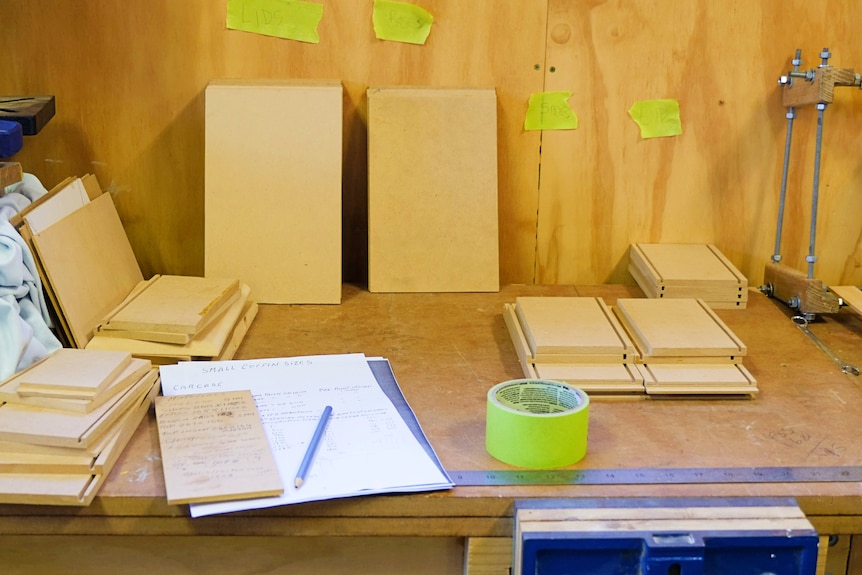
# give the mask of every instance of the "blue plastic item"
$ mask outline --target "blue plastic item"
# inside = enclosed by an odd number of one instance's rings
[[[768,528],[751,527],[764,522],[737,520],[728,528],[727,513],[721,514],[720,507],[768,508],[772,506],[795,507],[795,501],[782,498],[696,499],[683,498],[650,500],[534,500],[516,501],[516,526],[523,509],[561,508],[572,519],[596,517],[596,510],[617,507],[647,509],[651,507],[682,508],[689,507],[716,508],[715,517],[725,520],[684,520],[681,524],[699,524],[698,528],[659,532],[637,528],[638,521],[607,519],[620,514],[607,514],[604,520],[609,529],[599,531],[561,528],[559,521],[547,521],[548,529],[536,525],[526,530],[516,529],[516,562],[511,572],[518,575],[802,575],[815,575],[819,538],[814,528],[799,528],[800,520],[794,520],[782,526],[782,519],[770,519]]]
[[[12,156],[18,152],[23,146],[23,131],[22,126],[18,122],[10,121],[0,120],[0,158],[7,158]]]

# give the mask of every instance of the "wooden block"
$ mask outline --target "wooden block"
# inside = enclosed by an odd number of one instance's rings
[[[702,300],[685,299],[619,298],[614,310],[636,345],[642,357],[725,357],[734,360],[746,354],[747,348]]]
[[[238,337],[237,345],[245,335],[257,312],[257,303],[249,302],[250,288],[242,283],[239,296],[222,315],[193,338],[187,344],[181,345],[108,336],[103,332],[97,332],[87,345],[87,349],[118,350],[130,352],[135,357],[148,359],[158,364],[173,363],[195,359],[215,359],[222,355],[226,347]]]
[[[824,313],[837,313],[840,309],[838,298],[828,292],[822,281],[815,278],[808,278],[806,274],[778,263],[770,263],[764,267],[764,284],[769,287],[772,297],[786,303],[797,300],[798,305],[792,307],[803,313],[819,314]]]
[[[0,405],[0,441],[32,443],[39,445],[82,448],[87,446],[99,439],[143,396],[149,392],[158,378],[157,372],[153,369],[126,391],[93,411],[84,414],[58,411],[37,407],[8,403]]]
[[[110,195],[103,194],[31,238],[61,312],[68,324],[74,347],[83,348],[91,338],[96,327],[108,312],[116,307],[137,284],[144,279]]]
[[[649,364],[636,366],[643,375],[645,391],[649,394],[753,394],[758,392],[756,380],[744,366],[736,364],[726,365],[689,365]]]
[[[251,392],[241,391],[184,395],[160,396],[156,398],[155,406],[168,504],[223,501],[283,494],[284,488]]]
[[[373,292],[486,292],[499,290],[496,94],[493,89],[394,88],[369,88],[368,93],[368,289]]]
[[[6,187],[19,182],[23,179],[23,171],[19,162],[0,162],[0,196],[4,195]]]
[[[145,282],[143,288],[135,291],[135,296],[126,299],[117,309],[112,311],[98,329],[101,334],[150,341],[173,343],[188,343],[193,337],[219,317],[240,295],[240,281],[235,279],[211,278],[189,276],[157,275]]]
[[[515,306],[521,327],[528,342],[535,361],[548,355],[562,354],[571,355],[581,354],[594,356],[599,355],[617,356],[618,363],[626,360],[634,351],[633,343],[609,308],[600,298],[584,297],[518,297]]]
[[[92,400],[109,387],[131,361],[131,353],[116,351],[101,351],[61,348],[14,377],[17,382],[17,394],[24,397],[30,396],[39,397]]]
[[[209,277],[237,277],[250,286],[258,302],[278,304],[340,303],[342,258],[342,85],[334,82],[269,81],[220,81],[210,83],[206,90],[205,149],[205,275]]]
[[[19,393],[20,378],[16,376],[0,385],[0,401],[55,410],[79,413],[89,413],[140,380],[151,367],[151,362],[147,360],[132,358],[126,366],[102,392],[90,399],[71,398],[57,394],[53,395],[42,396],[37,393],[31,395]]]
[[[834,99],[834,89],[836,85],[851,86],[855,85],[855,71],[850,68],[835,68],[828,65],[814,69],[815,75],[813,81],[809,82],[802,78],[794,78],[792,82],[783,86],[782,95],[782,102],[785,107],[795,107],[807,105],[815,105],[821,103],[831,103]]]

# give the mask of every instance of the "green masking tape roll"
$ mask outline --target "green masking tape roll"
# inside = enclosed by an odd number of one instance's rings
[[[518,379],[497,384],[489,390],[487,400],[486,433],[486,448],[489,454],[504,463],[525,468],[550,468],[567,466],[581,460],[586,453],[588,428],[589,398],[584,391],[562,382],[538,379]]]

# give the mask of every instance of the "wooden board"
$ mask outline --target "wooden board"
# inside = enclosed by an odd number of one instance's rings
[[[746,354],[746,347],[725,324],[702,300],[685,299],[620,298],[613,309],[635,343],[642,357],[717,357],[738,358]]]
[[[634,345],[610,309],[600,298],[590,297],[518,297],[515,306],[521,327],[530,346],[534,361],[538,361],[548,355],[562,354],[571,355],[601,355],[616,356],[620,362],[627,360],[634,352]]]
[[[843,304],[856,314],[862,316],[862,290],[856,286],[829,286],[830,291],[843,300]]]
[[[219,317],[240,295],[240,283],[237,279],[157,275],[145,282],[141,290],[135,290],[136,295],[127,299],[107,317],[98,329],[99,333],[149,341],[176,343],[188,343],[193,337]],[[171,336],[179,336],[179,341],[170,340]]]
[[[754,394],[758,392],[757,381],[742,364],[721,365],[659,364],[637,365],[643,377],[645,390],[649,394]]]
[[[158,392],[158,386],[153,386],[152,391],[142,399],[140,403],[116,423],[95,451],[74,448],[46,447],[42,450],[34,449],[21,449],[19,445],[9,446],[8,442],[0,444],[0,473],[55,474],[101,474],[109,472],[148,411],[153,399]]]
[[[628,271],[649,298],[696,298],[705,300],[710,307],[724,309],[745,309],[748,298],[748,281],[738,270],[713,244],[631,244],[629,251]]]
[[[39,505],[66,505],[85,506],[90,504],[98,491],[109,475],[114,465],[157,394],[159,389],[157,372],[153,370],[154,378],[156,382],[133,409],[134,416],[124,421],[128,426],[129,433],[122,436],[123,445],[117,444],[106,454],[100,463],[96,463],[92,472],[68,474],[44,473],[0,473],[0,503],[32,504]]]
[[[157,372],[153,369],[126,391],[93,411],[84,414],[51,410],[39,407],[7,403],[0,406],[0,441],[19,442],[50,446],[84,448],[99,439],[143,396],[149,392],[158,378]]]
[[[205,275],[209,277],[237,277],[250,286],[258,302],[278,304],[303,303],[339,303],[341,297],[342,233],[342,84],[335,82],[268,81],[222,81],[210,83],[206,90],[205,149]]]
[[[132,358],[124,368],[101,393],[90,399],[33,395],[26,395],[19,392],[21,378],[16,376],[0,384],[0,401],[62,411],[68,411],[78,413],[89,413],[138,381],[151,368],[151,361],[142,359]]]
[[[34,234],[38,234],[51,225],[80,208],[91,200],[80,178],[75,178],[51,195],[49,200],[38,205],[23,216],[24,221]]]
[[[285,491],[251,392],[241,391],[183,395],[162,396],[156,397],[155,406],[167,498],[169,504],[221,501],[279,495]]]
[[[497,179],[497,138],[496,95],[494,89],[402,88],[381,87],[368,89],[368,289],[373,292],[486,292],[499,290],[499,253]]]
[[[96,327],[108,312],[116,307],[143,278],[110,194],[103,194],[33,237],[32,241],[53,291],[62,314],[68,323],[74,347],[83,348],[92,336]]]
[[[131,362],[131,353],[118,351],[90,351],[79,349],[61,348],[14,377],[17,383],[16,393],[21,396],[92,400],[108,388]]]
[[[534,366],[537,376],[542,379],[548,379],[566,382],[580,388],[588,393],[644,393],[643,377],[634,364],[588,364],[536,363]]]
[[[187,361],[196,358],[214,359],[220,355],[229,342],[239,335],[241,341],[254,317],[254,313],[249,317],[252,303],[256,315],[257,303],[249,302],[250,288],[243,283],[240,291],[240,295],[221,316],[195,336],[188,344],[181,345],[124,338],[105,335],[104,332],[97,332],[87,345],[87,349],[121,350],[130,352],[134,357],[145,357],[157,363],[165,363],[165,361],[157,361],[153,358],[164,358],[164,360]]]
[[[641,264],[653,274],[652,278],[658,285],[669,286],[688,286],[703,285],[720,286],[744,290],[748,284],[747,280],[731,262],[713,244],[680,244],[636,243],[630,247],[630,260]]]

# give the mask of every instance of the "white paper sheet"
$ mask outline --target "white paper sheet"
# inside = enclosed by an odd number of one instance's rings
[[[219,503],[195,504],[190,506],[193,517],[327,499],[388,492],[436,490],[451,487],[449,479],[429,456],[406,425],[400,414],[378,385],[363,353],[287,358],[202,362],[185,362],[160,367],[163,394],[168,395],[243,390],[251,391],[263,422],[283,482],[287,487],[283,496]],[[308,476],[301,487],[293,488],[294,477],[321,413],[327,404],[333,407],[332,415]]]

